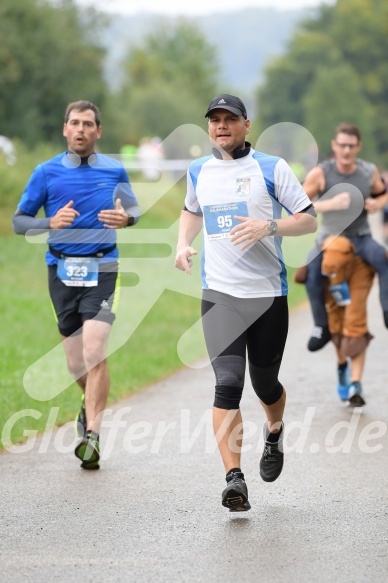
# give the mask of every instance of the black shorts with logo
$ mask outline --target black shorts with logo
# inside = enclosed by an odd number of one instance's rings
[[[81,333],[83,322],[87,320],[94,319],[112,324],[115,318],[115,312],[117,307],[119,291],[118,280],[118,263],[113,261],[108,263],[100,264],[100,268],[97,286],[87,287],[80,287],[66,286],[57,276],[57,265],[48,266],[48,280],[50,297],[56,314],[59,331],[63,336],[68,337],[75,333]]]

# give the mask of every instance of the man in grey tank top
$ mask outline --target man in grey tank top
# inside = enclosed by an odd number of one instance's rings
[[[313,351],[321,349],[331,339],[324,300],[324,277],[321,272],[322,255],[320,245],[327,236],[340,234],[350,239],[356,248],[355,253],[375,269],[379,276],[380,298],[385,324],[388,329],[388,262],[386,249],[372,238],[368,220],[368,214],[380,211],[388,203],[388,196],[385,185],[376,166],[357,157],[362,147],[360,132],[356,126],[342,122],[335,130],[335,136],[331,143],[334,157],[321,163],[308,174],[303,184],[305,190],[310,199],[314,201],[314,207],[317,213],[322,213],[321,227],[316,241],[317,245],[310,253],[307,261],[308,267],[306,286],[315,326],[308,343],[308,350]],[[362,368],[357,376],[361,376]],[[360,381],[355,377],[354,381]]]

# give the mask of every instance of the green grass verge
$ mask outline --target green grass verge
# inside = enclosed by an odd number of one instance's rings
[[[142,389],[149,384],[161,379],[187,364],[205,356],[205,345],[199,329],[192,329],[188,341],[178,354],[179,339],[198,321],[200,313],[200,294],[199,257],[195,261],[195,268],[191,278],[175,269],[173,263],[176,238],[176,224],[184,200],[184,186],[179,184],[169,190],[144,216],[137,227],[120,232],[120,252],[124,269],[122,276],[122,295],[116,321],[112,330],[112,353],[109,357],[111,384],[109,404]],[[72,419],[79,408],[80,398],[79,388],[67,378],[68,387],[52,399],[42,400],[33,398],[24,387],[23,380],[26,370],[44,357],[37,382],[42,381],[42,387],[51,382],[55,385],[57,372],[55,359],[45,357],[60,341],[48,296],[46,267],[44,261],[45,245],[28,244],[23,237],[8,234],[1,238],[0,265],[2,276],[1,316],[3,333],[0,338],[0,428],[13,425],[10,440],[15,444],[24,441],[28,431],[41,432],[45,429],[50,409],[58,406],[59,411],[56,423],[60,425]],[[293,269],[289,268],[290,293],[289,302],[291,309],[306,300],[305,288],[292,282]],[[291,265],[297,265],[296,249],[304,256],[311,243],[302,242],[299,237],[299,244],[294,240],[290,251]],[[14,414],[28,410],[37,411],[40,417],[23,416],[13,424],[10,420]],[[140,188],[139,203],[146,203],[148,185]],[[156,229],[161,229],[162,246],[153,235]],[[63,347],[59,347],[58,358],[64,364]],[[149,245],[142,242],[144,232],[148,234]],[[8,212],[7,220],[3,218],[4,224],[10,225],[11,216]],[[5,444],[0,442],[0,450]]]

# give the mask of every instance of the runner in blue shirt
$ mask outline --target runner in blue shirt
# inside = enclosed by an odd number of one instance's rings
[[[54,307],[70,373],[83,391],[81,408],[77,418],[77,432],[81,439],[75,449],[75,454],[81,461],[82,469],[99,469],[99,434],[102,415],[106,405],[109,389],[109,375],[106,357],[107,344],[118,301],[118,251],[116,245],[116,229],[133,225],[139,220],[140,210],[123,166],[117,161],[94,151],[102,132],[100,111],[92,102],[78,101],[68,104],[62,133],[67,140],[67,151],[37,166],[33,172],[22,196],[13,219],[13,226],[16,234],[36,234],[48,231],[48,250],[45,257],[48,268],[50,296]],[[45,212],[45,218],[35,217],[42,206]]]

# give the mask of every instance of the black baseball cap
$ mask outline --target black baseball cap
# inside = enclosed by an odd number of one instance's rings
[[[241,100],[236,96],[228,94],[221,94],[214,98],[211,102],[205,115],[207,118],[211,112],[216,109],[225,109],[239,116],[242,115],[247,120],[247,114],[245,106]]]

